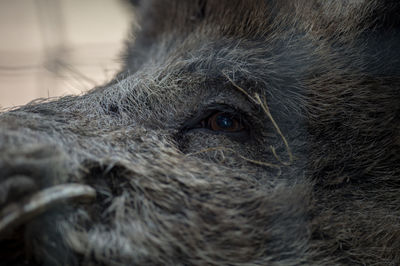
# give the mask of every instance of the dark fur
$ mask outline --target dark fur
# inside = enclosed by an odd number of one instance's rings
[[[111,82],[84,95],[36,102],[1,114],[0,119],[0,208],[23,203],[29,195],[58,184],[75,183],[87,184],[96,189],[97,199],[90,204],[70,202],[58,205],[0,236],[1,260],[9,265],[25,263],[32,265],[295,265],[400,265],[400,38],[399,5],[395,1],[249,0],[170,0],[135,1],[140,27],[134,29],[135,42],[128,42],[124,70]],[[245,114],[248,131],[244,138],[190,127],[210,109],[232,108]]]

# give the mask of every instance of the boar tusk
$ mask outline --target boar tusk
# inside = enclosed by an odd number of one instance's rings
[[[27,199],[17,203],[11,203],[2,210],[0,214],[0,236],[7,231],[24,223],[43,213],[53,207],[65,201],[92,201],[96,196],[96,190],[89,186],[80,184],[64,184],[48,188],[37,193],[31,196]]]

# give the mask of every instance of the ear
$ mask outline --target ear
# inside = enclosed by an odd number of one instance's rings
[[[148,54],[149,48],[170,32],[179,32],[183,34],[190,32],[195,26],[204,16],[207,0],[128,0],[135,8],[135,14],[138,27],[134,27],[131,40],[128,40],[125,55],[125,68],[129,70],[134,73],[141,63]]]

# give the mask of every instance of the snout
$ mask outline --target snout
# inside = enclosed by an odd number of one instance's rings
[[[50,126],[44,122],[45,118],[33,113],[15,112],[17,113],[5,113],[0,116],[0,188],[1,192],[0,201],[0,206],[16,200],[21,200],[21,197],[27,196],[37,191],[68,182],[70,175],[71,163],[67,156],[61,147],[57,135],[54,131],[48,131]]]
[[[65,156],[57,146],[57,143],[47,134],[37,130],[40,126],[40,116],[33,114],[30,119],[26,113],[9,113],[5,113],[0,116],[0,188],[1,192],[0,201],[0,206],[19,199],[30,194],[39,189],[43,189],[66,181],[67,176],[65,166]]]
[[[71,161],[58,145],[56,139],[37,129],[41,127],[45,128],[44,123],[40,123],[39,116],[32,114],[30,120],[23,119],[28,115],[20,114],[3,114],[0,118],[0,237],[0,246],[6,250],[1,252],[2,261],[11,265],[20,260],[24,260],[26,246],[25,240],[29,234],[38,235],[38,230],[52,232],[45,226],[30,226],[34,224],[43,224],[42,215],[49,212],[66,203],[93,199],[96,194],[94,189],[86,185],[81,185],[74,182],[74,173]]]

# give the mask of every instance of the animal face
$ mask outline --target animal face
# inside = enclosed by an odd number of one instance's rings
[[[134,30],[135,40],[127,43],[123,70],[110,83],[92,90],[85,95],[64,97],[54,101],[38,101],[0,115],[0,255],[8,265],[26,264],[32,265],[220,265],[380,264],[397,265],[400,261],[400,167],[400,58],[399,5],[388,1],[225,1],[150,0],[135,3],[140,27]]]

